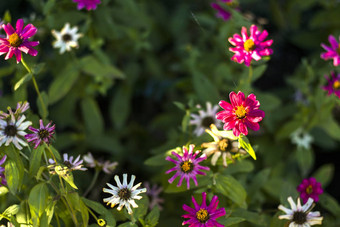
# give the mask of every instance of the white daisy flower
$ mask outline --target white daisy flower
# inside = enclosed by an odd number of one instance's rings
[[[60,54],[62,54],[66,51],[71,51],[71,48],[78,48],[78,39],[83,36],[82,34],[78,33],[78,28],[79,27],[75,26],[72,28],[71,28],[69,23],[66,23],[60,32],[56,31],[57,30],[52,30],[52,34],[56,39],[57,40],[53,42],[53,47],[56,48],[60,48]]]
[[[215,124],[218,128],[219,127],[221,126],[221,121],[218,121],[215,116],[219,109],[218,105],[211,106],[213,105],[209,102],[206,103],[207,110],[205,111],[201,109],[202,110],[199,110],[198,114],[191,114],[190,117],[192,118],[189,123],[191,124],[189,125],[196,125],[196,127],[194,130],[194,134],[198,136],[202,135],[203,134],[205,130],[209,128],[211,124]]]
[[[11,143],[13,143],[17,149],[21,150],[23,146],[27,146],[27,143],[19,137],[24,137],[27,133],[24,131],[33,123],[30,121],[23,121],[27,118],[23,115],[19,116],[17,120],[12,111],[10,113],[10,118],[5,119],[7,120],[0,119],[0,145],[1,147],[4,143],[6,147],[7,146]]]
[[[291,209],[289,209],[283,206],[284,205],[279,205],[278,209],[279,209],[286,213],[285,215],[281,215],[277,218],[281,219],[285,219],[290,220],[290,223],[288,227],[309,227],[313,225],[321,225],[322,223],[323,217],[320,216],[320,212],[316,211],[315,212],[311,212],[311,211],[314,206],[313,202],[315,201],[311,198],[309,198],[307,202],[302,207],[300,202],[300,198],[298,198],[297,203],[296,205],[292,198],[293,197],[288,197],[288,201],[291,207]]]
[[[77,170],[85,171],[88,169],[84,167],[83,168],[82,162],[83,164],[83,160],[81,158],[80,160],[80,155],[74,160],[73,161],[73,156],[68,157],[68,155],[69,154],[65,153],[63,155],[63,163],[68,169],[68,170],[72,171]],[[55,161],[53,159],[49,159],[49,163],[52,165],[55,165]]]
[[[310,149],[311,145],[311,144],[314,140],[312,136],[309,134],[305,132],[300,128],[291,134],[291,141],[292,143],[297,145],[300,148]]]
[[[111,204],[112,209],[115,205],[119,204],[118,208],[116,209],[120,211],[124,205],[128,211],[129,214],[132,214],[132,210],[130,206],[130,204],[133,208],[137,208],[138,206],[134,201],[135,199],[139,200],[143,197],[137,194],[144,193],[148,190],[146,188],[136,189],[142,184],[140,183],[136,184],[138,185],[133,186],[134,181],[136,176],[132,175],[131,176],[131,180],[129,184],[127,182],[127,174],[123,174],[123,184],[121,184],[119,177],[116,175],[114,178],[117,184],[117,187],[114,186],[108,183],[106,184],[112,189],[103,188],[104,192],[112,194],[112,196],[108,198],[104,198],[103,201],[107,203],[107,205]]]

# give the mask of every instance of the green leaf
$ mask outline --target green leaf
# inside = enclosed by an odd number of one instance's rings
[[[195,70],[194,69],[192,73],[193,79],[193,85],[196,93],[202,102],[208,102],[206,101],[213,102],[217,102],[219,95],[216,88],[211,82],[208,78],[199,71]]]
[[[66,95],[71,89],[77,80],[79,76],[79,74],[78,69],[72,64],[70,64],[65,67],[65,69],[61,71],[58,75],[53,81],[49,88],[48,95],[50,98],[49,102],[52,104],[58,101]]]
[[[103,64],[97,60],[97,59],[92,56],[85,56],[87,57],[83,57],[80,61],[82,66],[81,69],[88,74],[94,76],[105,77],[115,79],[122,79],[125,77],[123,73],[118,69],[112,65]]]
[[[141,219],[145,218],[144,217],[147,213],[148,209],[149,201],[147,196],[143,196],[142,199],[141,199],[137,201],[136,202],[138,206],[138,208],[132,208],[133,210],[133,216],[134,216],[136,220]]]
[[[221,218],[217,220],[219,223],[224,225],[225,226],[229,226],[237,224],[246,220],[245,218],[237,217],[229,217],[227,218]]]
[[[21,86],[25,83],[31,80],[32,78],[32,74],[29,73],[27,74],[20,79],[14,86],[14,91],[15,91]]]
[[[255,152],[252,147],[247,137],[243,136],[240,136],[238,142],[239,140],[239,147],[241,147],[245,149],[254,160],[256,160],[256,157]]]
[[[54,215],[54,211],[55,205],[57,201],[52,201],[54,202],[50,202],[46,208],[44,213],[42,215],[40,221],[41,226],[45,226],[48,227]]]
[[[2,18],[3,21],[9,23],[11,23],[11,15],[9,10],[6,10]]]
[[[267,68],[268,65],[266,64],[261,65],[256,67],[255,66],[253,72],[252,81],[254,81],[261,77],[263,73],[264,73]]]
[[[266,183],[269,177],[269,175],[271,171],[270,169],[264,169],[262,170],[256,174],[254,178],[253,178],[251,183],[249,187],[248,188],[248,194],[254,195],[262,186]]]
[[[314,154],[312,150],[308,149],[304,149],[300,148],[302,149],[297,149],[296,154],[296,159],[302,172],[302,173],[304,176],[308,174],[314,163]]]
[[[7,160],[5,166],[5,175],[7,182],[8,187],[12,194],[16,194],[17,191],[22,179],[20,176],[21,175],[18,167],[16,162],[10,159],[11,160]]]
[[[1,186],[0,189],[0,196],[2,196],[8,193],[8,188],[4,186]]]
[[[112,117],[113,122],[117,129],[121,129],[125,124],[125,123],[129,116],[131,110],[131,106],[130,102],[132,93],[131,90],[130,86],[126,84],[120,86],[115,94],[111,104],[110,107],[110,113]]]
[[[21,205],[15,204],[10,206],[1,214],[4,216],[9,218],[14,215],[18,213],[20,206]],[[4,217],[0,216],[0,220]]]
[[[335,198],[334,198],[330,195],[326,193],[324,193],[319,196],[320,200],[319,199],[319,204],[330,212],[337,217],[339,216],[340,212],[340,206]]]
[[[138,227],[138,225],[132,222],[127,222],[125,223],[121,224],[117,227]]]
[[[41,101],[39,97],[38,96],[36,101],[37,103],[38,109],[40,116],[42,116],[43,119],[46,119],[49,113],[48,112],[48,108],[49,100],[48,96],[45,91],[44,91],[40,93],[44,104],[44,109],[41,103]]]
[[[160,214],[160,212],[158,206],[155,206],[151,211],[146,217],[145,220],[145,224],[151,227],[153,227],[157,225],[158,223],[159,218]]]
[[[241,208],[237,208],[231,215],[240,218],[244,218],[246,220],[259,226],[266,226],[266,221],[264,217],[259,214],[255,212],[252,212]]]
[[[97,103],[94,99],[89,97],[90,98],[85,98],[81,101],[81,105],[84,122],[88,133],[91,135],[91,134],[98,135],[103,134],[104,130],[104,121]]]
[[[63,167],[59,165],[55,166],[55,172],[65,180],[72,188],[77,189],[78,189],[76,185],[74,183],[74,179],[72,174],[67,167]]]
[[[245,173],[253,171],[254,167],[254,163],[248,160],[241,160],[234,163],[235,164],[228,165],[228,167],[223,170],[223,175],[231,175],[237,173]]]
[[[320,182],[323,188],[327,187],[327,186],[331,181],[333,177],[334,173],[334,165],[332,164],[325,164],[317,169],[313,175],[314,178],[319,182]]]
[[[101,204],[97,202],[90,200],[87,199],[83,197],[81,197],[82,201],[90,208],[92,209],[99,214],[103,215],[104,216],[103,220],[104,219],[106,223],[106,226],[111,227],[115,227],[116,225],[116,221],[112,212],[111,212],[107,209]]]
[[[241,207],[247,208],[247,205],[245,201],[247,195],[245,190],[243,187],[236,179],[229,175],[224,176],[219,174],[216,178],[216,183],[215,188],[216,186],[216,191],[222,194],[227,197]]]
[[[40,146],[36,149],[34,149],[31,151],[30,160],[29,173],[31,176],[35,175],[38,171],[40,167],[41,160],[41,156],[44,151],[44,146]]]
[[[41,215],[45,212],[45,208],[47,207],[49,201],[48,200],[48,188],[46,184],[47,183],[39,183],[33,187],[29,195],[28,199],[28,203],[30,207],[31,216],[36,217],[39,219]]]

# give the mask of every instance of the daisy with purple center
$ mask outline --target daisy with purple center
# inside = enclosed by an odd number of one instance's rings
[[[181,224],[184,225],[189,224],[189,227],[214,227],[223,227],[225,226],[221,224],[216,221],[216,219],[222,216],[226,215],[226,213],[225,208],[221,208],[217,209],[219,201],[218,202],[218,198],[215,194],[212,199],[209,205],[206,204],[206,196],[207,196],[206,192],[202,192],[202,203],[200,206],[196,201],[195,199],[192,195],[192,201],[194,205],[194,209],[185,204],[183,204],[183,210],[187,211],[189,213],[187,214],[182,215],[182,217],[187,218],[189,219],[185,221]]]
[[[53,135],[55,132],[55,125],[52,125],[51,127],[52,122],[49,122],[45,127],[43,124],[43,120],[41,119],[39,120],[40,124],[40,128],[38,129],[36,129],[31,126],[28,129],[34,133],[25,135],[25,139],[29,142],[31,142],[35,144],[34,149],[36,149],[40,144],[44,142],[49,145],[52,139],[53,139]]]
[[[88,11],[93,10],[94,10],[98,7],[96,6],[102,2],[99,0],[73,0],[73,2],[78,3],[77,9],[80,10],[83,8],[86,8]]]
[[[1,166],[5,163],[7,157],[5,154],[0,161],[0,182],[1,184],[6,186],[7,184],[7,182],[4,174],[5,168]]]
[[[11,24],[3,25],[2,26],[8,36],[5,38],[0,38],[0,55],[7,53],[5,60],[7,60],[13,56],[13,53],[16,57],[17,64],[21,61],[22,56],[21,52],[32,55],[33,56],[37,56],[38,51],[32,48],[40,43],[37,41],[28,41],[28,39],[36,34],[37,28],[30,24],[29,24],[24,27],[23,19],[19,19],[16,23],[16,29],[13,28]]]
[[[235,61],[240,64],[245,63],[245,65],[249,67],[252,59],[258,61],[264,56],[268,56],[272,54],[273,50],[269,48],[272,44],[274,40],[269,40],[265,41],[266,37],[268,36],[268,32],[265,30],[262,32],[259,31],[256,25],[251,25],[250,30],[250,36],[248,36],[246,27],[242,27],[241,34],[234,34],[233,37],[228,38],[228,40],[234,47],[228,48],[231,52],[235,53],[231,60]]]
[[[340,36],[339,38],[339,43],[333,35],[329,35],[328,39],[331,46],[326,46],[326,45],[322,43],[321,45],[327,52],[321,54],[321,58],[325,60],[333,59],[333,64],[334,66],[338,66],[340,63]]]
[[[190,177],[194,182],[196,186],[198,185],[196,177],[197,174],[202,175],[206,175],[206,173],[199,171],[202,170],[210,170],[209,167],[202,166],[198,164],[207,158],[205,154],[197,158],[196,157],[200,152],[199,150],[194,153],[193,154],[194,147],[193,143],[189,147],[189,152],[187,148],[183,146],[183,156],[180,155],[173,151],[172,150],[172,155],[176,156],[178,160],[175,160],[170,157],[166,157],[166,160],[174,163],[175,167],[172,168],[165,172],[168,174],[174,171],[176,171],[176,172],[167,182],[171,183],[179,176],[180,178],[177,187],[181,186],[183,179],[186,179],[187,185],[187,189],[191,188],[190,187]]]
[[[220,120],[224,123],[223,130],[233,130],[233,134],[238,137],[241,133],[247,136],[248,132],[248,127],[256,132],[260,127],[258,123],[263,119],[265,115],[264,111],[260,110],[260,102],[256,98],[255,94],[250,94],[246,99],[243,92],[239,91],[238,93],[232,92],[229,95],[230,100],[231,104],[223,100],[220,101],[219,104],[224,110],[217,113],[216,118]]]
[[[323,193],[323,190],[320,182],[317,182],[315,178],[312,177],[308,179],[304,179],[301,184],[297,187],[297,191],[301,192],[300,193],[300,197],[302,198],[303,203],[305,203],[307,202],[309,198],[311,198],[316,202],[320,201],[319,200],[319,195]]]
[[[328,84],[325,86],[323,86],[323,89],[327,91],[328,91],[328,95],[331,95],[333,93],[340,98],[340,74],[337,75],[333,72],[331,72],[331,76],[329,79],[326,75],[325,77],[328,81]]]

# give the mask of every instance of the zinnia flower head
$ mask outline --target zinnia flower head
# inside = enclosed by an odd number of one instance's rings
[[[250,94],[246,99],[244,94],[240,90],[238,93],[232,92],[229,95],[230,100],[231,104],[223,100],[220,101],[219,104],[224,110],[217,113],[216,118],[220,120],[224,123],[223,130],[233,130],[233,134],[238,137],[241,133],[247,136],[248,132],[248,127],[256,132],[260,127],[258,123],[262,120],[265,115],[264,111],[260,110],[260,102],[256,98],[255,94]]]
[[[40,43],[37,41],[28,41],[28,39],[36,34],[37,28],[30,24],[29,24],[24,27],[24,23],[23,19],[18,19],[16,23],[16,29],[13,28],[12,25],[8,23],[7,25],[3,24],[2,26],[8,36],[5,38],[0,38],[0,55],[7,53],[5,59],[6,60],[10,58],[15,54],[17,63],[21,61],[22,55],[21,57],[21,52],[35,56],[37,55],[38,51],[32,48],[33,47],[38,45]]]
[[[217,209],[219,201],[218,202],[218,198],[215,194],[212,199],[209,205],[206,204],[206,192],[202,192],[202,203],[200,206],[196,201],[195,199],[192,195],[192,201],[194,205],[194,209],[185,204],[183,204],[183,210],[187,211],[189,213],[187,214],[182,215],[182,217],[187,218],[189,219],[185,221],[181,224],[184,225],[189,224],[189,226],[194,227],[223,227],[225,226],[221,224],[216,221],[216,219],[222,216],[226,215],[226,213],[225,208],[221,208]]]
[[[331,95],[333,93],[340,98],[340,74],[337,75],[333,72],[331,72],[331,76],[329,79],[325,74],[325,78],[328,80],[328,84],[322,88],[325,90],[328,91],[328,95]]]
[[[103,201],[107,203],[107,205],[111,204],[111,208],[112,208],[116,205],[118,205],[117,211],[118,209],[119,211],[125,206],[128,211],[129,214],[132,214],[133,212],[130,206],[130,204],[133,208],[137,208],[138,206],[134,201],[135,199],[139,200],[143,197],[138,195],[141,193],[145,193],[146,192],[146,188],[136,189],[142,184],[140,183],[136,184],[138,185],[133,186],[135,178],[137,178],[133,175],[131,175],[131,180],[128,184],[127,182],[127,174],[123,174],[123,185],[120,181],[119,177],[116,175],[114,178],[116,182],[117,186],[117,187],[112,185],[108,183],[109,189],[107,188],[103,188],[103,192],[112,194],[112,196],[107,198],[104,198]]]
[[[26,101],[22,102],[18,102],[16,108],[17,109],[13,112],[11,108],[12,107],[8,107],[8,113],[6,113],[2,111],[0,111],[0,119],[6,119],[8,118],[13,114],[15,118],[18,118],[20,114],[24,113],[24,112],[30,108],[29,103]]]
[[[207,108],[205,112],[203,109],[199,110],[198,114],[192,114],[190,115],[191,119],[189,123],[191,125],[195,125],[196,127],[194,131],[194,134],[198,136],[202,135],[206,129],[209,129],[210,125],[213,124],[217,125],[219,127],[221,126],[221,122],[217,120],[216,120],[215,116],[219,108],[218,105],[211,106],[213,105],[209,102],[207,102],[206,105]]]
[[[311,198],[316,202],[320,201],[319,200],[319,195],[323,193],[323,190],[320,182],[317,182],[315,178],[312,177],[308,179],[304,179],[301,184],[297,187],[297,191],[301,192],[300,193],[300,197],[301,197],[303,202],[305,203],[307,202],[309,198]]]
[[[5,168],[1,166],[5,163],[7,157],[5,154],[0,161],[0,182],[1,184],[6,186],[7,184],[7,182],[4,174]]]
[[[93,10],[94,10],[98,7],[96,6],[102,2],[99,0],[73,0],[73,2],[78,3],[77,8],[79,10],[83,9],[81,8],[86,8],[88,11]]]
[[[316,211],[315,212],[311,212],[312,209],[314,205],[313,203],[313,199],[309,198],[307,202],[302,207],[301,205],[300,198],[298,198],[297,203],[296,205],[292,198],[293,197],[288,197],[288,201],[291,207],[291,209],[289,209],[283,206],[284,205],[279,205],[278,209],[279,209],[286,213],[285,215],[281,215],[277,218],[281,219],[285,219],[290,220],[290,223],[288,227],[309,227],[312,225],[321,225],[322,223],[323,217],[320,216],[320,212]]]
[[[60,32],[53,30],[51,31],[52,35],[56,38],[56,41],[53,42],[53,47],[56,48],[60,48],[60,54],[62,54],[66,51],[71,51],[71,48],[78,48],[78,39],[84,35],[80,33],[76,33],[78,32],[78,28],[79,27],[75,26],[72,28],[71,28],[69,23],[66,23]]]
[[[195,158],[199,155],[200,151],[199,150],[194,153],[193,154],[194,147],[193,143],[189,147],[189,152],[187,148],[183,146],[183,156],[180,155],[173,151],[172,150],[172,155],[176,156],[178,160],[173,160],[170,156],[166,157],[166,160],[174,163],[175,167],[172,168],[165,172],[168,174],[174,171],[176,171],[176,172],[167,182],[171,183],[179,176],[180,178],[177,187],[181,186],[183,179],[186,179],[187,185],[187,189],[191,188],[190,187],[190,177],[194,182],[196,186],[198,185],[196,177],[197,174],[202,175],[206,175],[206,173],[199,171],[202,170],[210,170],[209,167],[205,167],[198,164],[207,158],[205,154],[197,158]]]
[[[331,46],[326,46],[326,45],[322,43],[321,45],[327,52],[321,54],[321,58],[325,60],[332,59],[333,59],[333,64],[334,66],[338,66],[340,63],[340,36],[339,38],[339,43],[333,35],[329,35],[328,39]]]
[[[236,47],[230,47],[229,50],[234,53],[235,53],[231,60],[235,61],[240,64],[245,63],[245,65],[249,67],[252,60],[253,59],[257,61],[261,59],[263,55],[264,56],[268,56],[272,54],[273,50],[269,48],[272,44],[274,40],[269,40],[265,41],[266,37],[268,36],[268,32],[265,30],[262,32],[259,31],[256,25],[251,25],[250,30],[250,36],[248,36],[246,27],[242,27],[241,34],[234,34],[233,37],[228,38],[228,41]]]
[[[53,139],[53,135],[55,132],[55,125],[52,125],[51,127],[52,122],[50,122],[45,126],[43,125],[43,121],[41,118],[39,121],[40,125],[40,129],[36,129],[31,126],[28,129],[34,133],[25,135],[25,139],[29,142],[31,142],[35,144],[34,149],[35,149],[43,142],[47,143],[45,144],[50,144],[51,140]]]

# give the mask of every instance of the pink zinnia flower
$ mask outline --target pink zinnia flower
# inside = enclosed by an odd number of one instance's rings
[[[72,1],[78,3],[77,9],[80,10],[83,8],[85,8],[89,11],[91,10],[95,10],[97,8],[97,4],[99,4],[102,2],[99,0],[74,0]]]
[[[273,40],[264,41],[268,35],[268,33],[265,29],[261,34],[256,25],[251,25],[250,30],[250,36],[248,36],[246,27],[242,27],[241,33],[242,37],[238,34],[234,34],[233,37],[228,38],[228,41],[236,47],[230,47],[229,50],[234,53],[235,53],[231,60],[235,61],[240,64],[244,62],[246,66],[250,67],[251,60],[253,59],[257,61],[261,59],[262,56],[267,56],[272,54],[273,50],[269,48],[272,44]]]
[[[211,7],[215,9],[217,11],[216,16],[216,17],[221,18],[225,21],[229,20],[231,17],[231,13],[226,10],[218,4],[216,3],[211,3]]]
[[[189,224],[190,227],[223,227],[225,226],[221,224],[216,221],[216,219],[222,216],[226,215],[226,213],[225,208],[221,208],[217,209],[219,201],[218,202],[218,198],[215,194],[212,199],[209,205],[206,204],[206,192],[202,192],[202,203],[200,206],[196,201],[195,199],[192,195],[192,201],[194,205],[194,209],[185,204],[183,204],[183,210],[187,211],[189,213],[187,214],[182,215],[183,218],[187,218],[189,219],[185,221],[181,224],[184,225]]]
[[[239,136],[241,133],[247,136],[248,132],[247,127],[255,131],[259,130],[259,126],[258,122],[262,120],[265,115],[264,111],[260,110],[260,102],[256,98],[255,94],[250,94],[246,99],[244,94],[240,90],[238,93],[232,92],[229,95],[230,100],[231,104],[223,100],[220,101],[219,104],[224,110],[217,113],[216,118],[220,120],[224,123],[223,130],[231,130],[232,128],[234,136]]]
[[[37,41],[27,41],[30,37],[34,36],[38,29],[31,24],[29,24],[24,27],[24,23],[22,19],[18,19],[16,25],[16,29],[15,31],[11,24],[3,25],[2,26],[8,36],[5,38],[0,38],[0,55],[7,53],[5,60],[11,58],[15,54],[16,58],[18,64],[21,60],[21,52],[35,56],[37,55],[38,51],[32,48],[33,47],[38,45],[40,43]]]
[[[329,35],[328,39],[331,46],[326,46],[326,45],[322,43],[321,45],[327,52],[321,54],[321,58],[325,60],[332,59],[333,57],[333,64],[334,66],[338,66],[340,63],[340,36],[339,39],[339,44],[336,39],[333,35]]]
[[[321,186],[321,183],[317,182],[315,178],[312,177],[308,179],[304,179],[301,184],[297,187],[297,191],[301,192],[300,193],[300,196],[305,204],[307,202],[309,198],[311,198],[316,202],[320,201],[319,200],[319,195],[323,193],[323,190]]]
[[[55,125],[52,125],[51,127],[51,122],[44,126],[43,122],[44,121],[40,119],[39,124],[40,122],[40,128],[38,129],[36,129],[30,126],[28,129],[34,133],[25,135],[25,139],[29,142],[31,142],[35,144],[34,149],[36,149],[41,143],[45,142],[46,144],[50,144],[51,140],[53,139],[53,135],[55,132]]]
[[[189,183],[190,177],[194,182],[196,186],[198,185],[196,177],[197,174],[202,175],[206,175],[206,173],[199,171],[202,170],[209,170],[209,167],[202,166],[198,164],[207,158],[205,154],[198,158],[195,157],[201,152],[199,151],[195,151],[197,152],[193,153],[194,146],[192,143],[189,147],[189,152],[186,147],[183,147],[183,156],[180,155],[173,151],[172,150],[172,155],[176,156],[179,160],[173,160],[170,156],[166,157],[166,160],[173,162],[176,166],[165,172],[167,174],[171,172],[176,171],[175,175],[172,176],[167,182],[171,183],[180,175],[180,179],[177,185],[177,187],[181,186],[183,180],[185,177],[187,184],[187,189],[191,188],[190,187],[190,181]]]
[[[324,85],[323,88],[324,90],[328,91],[328,95],[331,95],[333,93],[340,98],[340,74],[337,75],[333,72],[331,72],[331,77],[329,78],[326,76],[325,76],[328,81],[328,83],[325,87]]]

